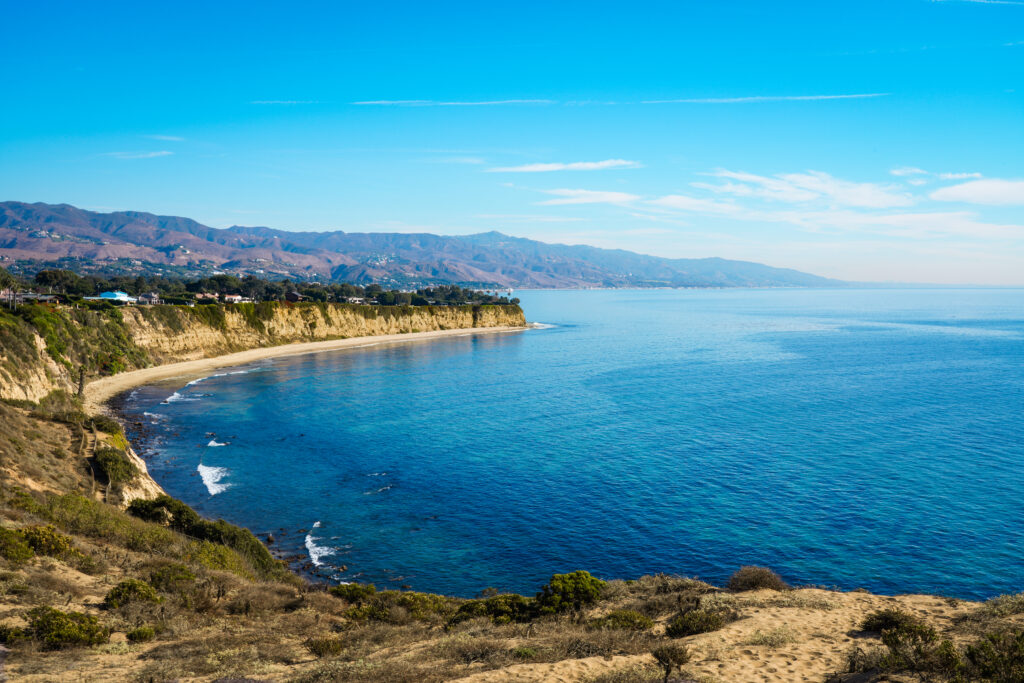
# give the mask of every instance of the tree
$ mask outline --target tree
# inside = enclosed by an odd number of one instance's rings
[[[682,645],[663,645],[653,650],[652,654],[658,664],[664,671],[664,683],[668,683],[670,675],[674,669],[680,668],[690,661],[690,655],[688,649]]]

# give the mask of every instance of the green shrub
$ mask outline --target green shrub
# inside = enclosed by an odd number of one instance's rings
[[[500,594],[484,599],[470,600],[459,607],[450,623],[458,623],[473,618],[486,617],[496,624],[530,621],[537,616],[537,606],[535,600],[516,594]]]
[[[789,590],[791,587],[769,568],[753,566],[743,566],[729,578],[728,589],[735,591],[746,591],[762,589],[769,589],[779,591]]]
[[[579,570],[568,574],[556,574],[552,576],[550,583],[542,587],[541,592],[537,594],[537,603],[542,614],[552,614],[572,610],[578,611],[584,607],[597,601],[606,582],[596,578],[586,571]]]
[[[862,631],[877,633],[882,633],[888,630],[894,629],[906,626],[914,626],[920,624],[920,620],[916,617],[908,613],[898,609],[885,609],[870,613],[864,620],[861,625]]]
[[[156,634],[154,628],[149,626],[141,626],[127,633],[126,637],[129,642],[136,643],[141,643],[148,642],[154,639]]]
[[[29,625],[21,629],[9,629],[6,635],[7,641],[27,638],[39,642],[46,649],[60,649],[65,647],[95,645],[109,641],[109,629],[101,626],[96,617],[77,612],[63,612],[50,607],[42,606],[31,610],[25,615]],[[15,630],[19,633],[11,634]]]
[[[123,429],[118,421],[106,415],[95,415],[90,417],[88,426],[108,434],[117,435],[123,434]]]
[[[175,562],[169,562],[150,570],[148,578],[148,583],[158,590],[170,593],[176,593],[182,591],[195,582],[197,576],[188,566]]]
[[[731,620],[727,612],[702,609],[695,609],[678,616],[671,620],[666,628],[666,635],[672,638],[678,638],[715,631],[721,629]]]
[[[377,590],[374,584],[367,584],[349,583],[347,584],[339,584],[328,589],[329,593],[351,604],[358,604],[364,602],[376,594]]]
[[[25,563],[35,555],[33,548],[27,543],[23,535],[17,531],[5,528],[0,528],[0,555],[12,565],[16,567]]]
[[[23,529],[21,533],[26,542],[37,554],[59,558],[63,558],[77,552],[73,546],[71,538],[58,532],[53,525],[28,527]]]
[[[241,556],[229,547],[203,540],[189,543],[184,554],[184,559],[208,569],[227,571],[250,580],[256,578],[249,566]]]
[[[129,482],[138,475],[138,470],[124,451],[115,448],[105,447],[97,450],[94,457],[98,466],[110,484],[124,484]]]
[[[598,629],[609,629],[643,631],[652,628],[654,624],[653,619],[633,610],[615,610],[606,615],[591,622],[590,627]]]
[[[356,620],[369,620],[400,624],[411,620],[418,621],[428,621],[436,617],[447,619],[455,613],[455,601],[444,596],[424,593],[396,591],[379,591],[362,604],[346,611],[344,616]]]
[[[522,660],[527,660],[535,658],[538,654],[538,652],[535,648],[526,646],[520,646],[512,649],[510,653],[514,658]]]
[[[338,656],[344,649],[344,643],[341,638],[333,637],[323,637],[319,638],[309,638],[304,642],[304,646],[310,653],[319,658],[330,656]]]
[[[1024,681],[1024,630],[987,634],[966,649],[966,657],[979,679],[1006,683]]]
[[[139,602],[159,603],[161,599],[154,588],[146,582],[136,579],[127,579],[120,582],[106,594],[104,603],[107,608],[117,608],[130,603]]]

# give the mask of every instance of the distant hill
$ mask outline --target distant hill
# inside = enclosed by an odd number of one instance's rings
[[[419,285],[445,283],[541,288],[656,286],[680,287],[805,286],[837,286],[844,283],[810,274],[749,262],[720,259],[667,259],[625,251],[545,243],[492,232],[465,236],[388,233],[297,232],[258,227],[213,228],[185,218],[131,211],[98,213],[66,205],[13,202],[0,203],[0,263],[14,272],[31,273],[50,266],[85,272],[203,275],[218,271],[266,276],[399,285]]]

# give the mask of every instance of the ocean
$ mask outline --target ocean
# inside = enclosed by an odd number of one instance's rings
[[[222,371],[200,381],[140,387],[123,400],[131,436],[161,486],[205,515],[275,536],[273,548],[309,572],[333,581],[357,581],[471,597],[487,587],[532,594],[554,573],[584,568],[605,579],[666,572],[722,583],[742,564],[769,565],[790,582],[889,593],[925,592],[971,599],[1024,589],[1024,291],[980,289],[770,289],[762,290],[519,291],[528,320],[544,324],[538,329],[308,354]]]

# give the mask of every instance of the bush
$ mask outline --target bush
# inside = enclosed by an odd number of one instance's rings
[[[197,576],[188,566],[175,562],[168,562],[158,567],[151,569],[149,573],[148,583],[158,590],[170,593],[176,593],[182,591],[195,582]]]
[[[524,660],[534,659],[538,654],[538,652],[535,648],[527,646],[514,647],[510,652],[511,656],[517,659]]]
[[[104,605],[108,608],[117,608],[133,602],[144,602],[159,603],[161,599],[154,588],[146,582],[136,579],[127,579],[120,582],[106,594]]]
[[[129,482],[138,475],[138,469],[130,460],[125,452],[116,448],[105,447],[97,450],[94,457],[96,463],[110,484],[124,484]]]
[[[537,594],[537,603],[542,614],[552,614],[572,610],[579,611],[584,606],[592,604],[597,601],[606,582],[592,576],[589,572],[580,570],[567,574],[556,574],[552,576],[550,583],[542,587],[541,592]]]
[[[730,577],[727,588],[734,591],[746,591],[762,589],[767,589],[779,591],[789,590],[791,587],[769,568],[752,566],[743,566]]]
[[[89,426],[107,434],[118,435],[123,433],[122,427],[118,421],[105,415],[95,415],[88,418]]]
[[[987,634],[966,649],[966,657],[979,678],[1006,683],[1024,681],[1024,630],[1013,632],[1003,632]]]
[[[220,520],[213,522],[202,519],[190,506],[166,495],[162,495],[152,500],[134,500],[128,507],[128,513],[150,522],[168,523],[171,528],[199,540],[226,546],[234,551],[249,564],[260,578],[280,579],[290,574],[284,563],[274,559],[267,548],[248,530]],[[225,566],[214,567],[236,571]]]
[[[23,628],[7,628],[3,635],[5,642],[11,643],[19,640],[30,639],[41,643],[44,649],[60,649],[65,647],[95,645],[109,641],[109,629],[100,626],[97,617],[77,612],[63,612],[50,607],[42,606],[31,610],[25,615],[29,625]]]
[[[484,599],[472,600],[462,604],[458,609],[450,622],[454,624],[473,618],[484,617],[490,618],[493,623],[500,624],[529,621],[537,616],[537,608],[534,600],[517,594],[500,594]]]
[[[664,670],[664,682],[668,683],[672,671],[681,667],[690,661],[690,654],[688,650],[685,646],[673,645],[663,645],[652,650],[652,654],[658,664]]]
[[[309,638],[304,643],[305,648],[316,657],[320,658],[340,655],[344,648],[344,643],[342,639],[334,637],[323,637],[321,638]]]
[[[0,555],[9,562],[11,566],[17,567],[25,563],[35,555],[33,548],[27,543],[23,535],[17,531],[5,528],[0,528]]]
[[[678,616],[671,620],[666,628],[666,635],[672,638],[678,638],[715,631],[721,629],[731,620],[727,612],[701,609],[695,609]]]
[[[364,602],[377,593],[376,588],[374,584],[365,584],[349,583],[347,584],[339,584],[328,589],[329,593],[351,604],[358,604]]]
[[[58,532],[53,525],[27,527],[21,531],[22,536],[35,553],[58,558],[63,558],[78,552],[73,546],[71,538]]]
[[[610,629],[642,631],[652,628],[654,624],[652,619],[636,611],[630,610],[616,610],[603,617],[593,620],[590,624],[592,628],[603,629]]]
[[[392,591],[382,591],[375,594],[364,603],[345,612],[346,617],[356,620],[369,620],[400,624],[410,621],[427,621],[434,617],[449,618],[455,613],[453,599],[439,595],[414,592]]]
[[[899,628],[906,626],[914,626],[920,623],[919,619],[909,613],[896,609],[886,609],[873,612],[867,616],[861,625],[861,629],[867,632],[882,633],[888,630]]]
[[[141,643],[148,642],[154,639],[156,634],[154,628],[149,626],[141,626],[127,633],[126,637],[129,642],[136,643]]]

